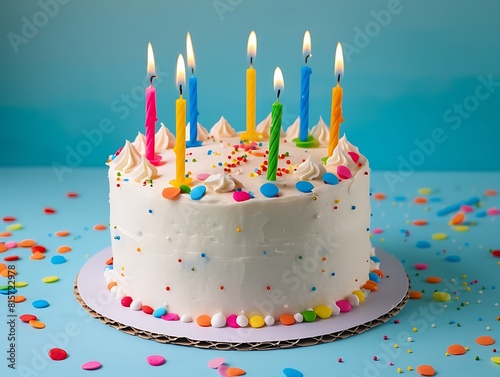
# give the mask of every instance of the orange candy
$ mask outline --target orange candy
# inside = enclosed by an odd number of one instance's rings
[[[17,273],[15,269],[8,269],[6,268],[0,271],[0,276],[5,277],[16,275]]]
[[[413,225],[418,226],[422,226],[427,225],[427,220],[423,219],[418,219],[420,220],[414,220],[412,223]]]
[[[421,365],[417,367],[417,372],[422,376],[435,376],[436,373],[434,369],[431,365]]]
[[[60,253],[66,253],[72,250],[72,248],[68,246],[60,246],[59,248],[58,246],[57,252]]]
[[[409,298],[412,299],[420,299],[424,296],[423,295],[421,292],[417,291],[415,291],[411,290],[410,292],[409,290]]]
[[[386,195],[383,193],[375,193],[372,195],[373,199],[378,200],[382,200],[386,199]]]
[[[0,244],[0,253],[4,252],[8,250],[8,248],[3,242],[1,243]]]
[[[4,263],[0,263],[0,272],[6,269],[7,267]]]
[[[447,352],[452,355],[462,355],[466,353],[466,350],[462,345],[458,344],[452,344],[447,348]]]
[[[288,326],[288,325],[292,325],[295,323],[295,319],[293,315],[289,314],[282,314],[279,319],[282,324]]]
[[[434,276],[430,276],[426,278],[426,282],[428,283],[435,284],[439,283],[443,280],[439,277]]]
[[[495,340],[490,336],[478,336],[480,337],[476,338],[476,343],[483,346],[489,346],[494,344],[495,342]]]
[[[17,243],[18,247],[29,248],[33,246],[36,242],[34,240],[30,239],[26,239],[19,242]]]
[[[33,253],[30,257],[31,260],[40,260],[45,258],[45,254],[41,252],[37,251]]]
[[[178,198],[178,197],[181,193],[181,189],[176,187],[166,187],[168,188],[164,188],[162,192],[162,196],[166,199],[168,199],[173,200]]]
[[[3,238],[9,237],[13,234],[9,231],[3,231],[5,232],[0,232],[0,237]]]
[[[453,216],[449,223],[449,225],[457,225],[463,223],[463,222],[465,218],[465,214],[461,212],[460,212]]]
[[[110,282],[107,287],[109,291],[110,290],[111,290],[112,287],[117,285],[117,283],[115,282]]]
[[[227,369],[226,374],[228,377],[232,377],[241,376],[247,374],[245,373],[247,372],[242,369],[234,367],[231,367]]]
[[[55,235],[58,237],[65,237],[69,235],[70,233],[70,232],[66,230],[63,230],[55,232]]]
[[[197,317],[196,322],[199,326],[203,327],[207,327],[211,326],[211,317],[207,315],[201,315]]]
[[[107,228],[107,226],[102,224],[96,224],[93,228],[94,230],[99,231],[106,230]]]
[[[369,280],[361,287],[363,288],[372,291],[374,291],[378,290],[378,284],[376,282]]]
[[[414,203],[417,204],[426,204],[428,201],[428,199],[424,197],[417,197],[414,199]]]
[[[384,273],[380,270],[379,269],[375,269],[371,272],[373,272],[379,276],[381,278],[385,277],[384,276]]]
[[[13,300],[8,300],[11,302],[13,301],[15,303],[20,303],[25,301],[26,299],[26,297],[21,295],[17,295],[16,297],[15,295]]]

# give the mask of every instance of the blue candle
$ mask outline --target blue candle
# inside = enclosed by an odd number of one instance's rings
[[[190,33],[187,33],[186,42],[187,52],[188,68],[192,71],[192,76],[189,80],[189,106],[190,122],[189,139],[186,143],[186,147],[196,147],[201,145],[202,143],[197,140],[198,134],[197,135],[198,114],[199,116],[197,105],[197,79],[194,75],[195,65],[195,60],[194,53],[192,45]]]
[[[299,137],[300,141],[307,141],[308,137],[309,121],[309,98],[310,76],[312,72],[311,67],[304,65],[301,69],[301,87],[300,110],[300,128]]]
[[[312,136],[309,136],[309,97],[310,77],[312,73],[312,69],[307,64],[308,58],[311,57],[311,39],[309,31],[306,31],[304,35],[303,44],[303,55],[305,58],[305,64],[301,69],[301,87],[300,92],[301,96],[300,101],[300,120],[299,137],[292,140],[298,147],[304,148],[308,148],[314,145]]]

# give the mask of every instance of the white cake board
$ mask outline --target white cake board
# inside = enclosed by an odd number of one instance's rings
[[[380,258],[385,277],[378,283],[379,289],[370,293],[364,302],[347,313],[342,313],[336,316],[307,323],[297,323],[288,327],[278,322],[273,326],[256,329],[250,327],[235,329],[227,326],[223,328],[201,327],[194,323],[183,323],[179,321],[166,321],[123,306],[108,290],[104,275],[105,263],[112,255],[110,246],[90,258],[82,268],[75,282],[75,295],[80,304],[93,316],[105,323],[123,332],[164,343],[169,343],[206,348],[247,350],[252,349],[269,349],[305,346],[328,342],[358,334],[386,321],[399,312],[408,300],[409,280],[404,268],[397,259],[380,248],[376,248],[376,255]]]

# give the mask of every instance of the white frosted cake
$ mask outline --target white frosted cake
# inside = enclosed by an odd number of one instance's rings
[[[201,326],[259,327],[317,320],[347,312],[364,301],[369,292],[377,289],[377,283],[382,274],[370,241],[370,172],[368,160],[343,136],[331,156],[327,160],[329,131],[322,119],[312,130],[317,145],[309,149],[299,148],[291,141],[299,129],[292,127],[280,139],[277,179],[273,183],[266,180],[270,116],[257,129],[264,137],[258,142],[243,141],[223,117],[209,132],[198,124],[198,137],[203,146],[186,149],[185,173],[193,179],[189,187],[173,188],[169,182],[176,176],[176,157],[173,150],[174,136],[163,124],[155,135],[156,153],[162,157],[162,164],[153,167],[144,156],[144,136],[140,134],[109,159],[110,207],[110,223],[113,258],[105,273],[109,290],[125,306],[166,320],[195,321]]]

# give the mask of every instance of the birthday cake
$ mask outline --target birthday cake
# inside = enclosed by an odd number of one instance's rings
[[[171,186],[176,176],[175,136],[162,124],[155,136],[155,153],[162,159],[156,167],[145,158],[146,140],[141,132],[109,158],[110,218],[112,256],[104,273],[109,290],[124,307],[168,320],[197,323],[201,326],[259,327],[312,321],[344,314],[362,303],[376,287],[382,273],[370,242],[370,170],[368,160],[343,136],[328,158],[329,129],[321,119],[311,131],[315,144],[310,148],[299,148],[291,141],[298,136],[298,127],[290,126],[286,133],[281,129],[275,181],[266,179],[269,162],[269,139],[271,120],[269,116],[256,128],[262,137],[257,141],[244,140],[223,117],[209,131],[198,124],[197,137],[203,145],[185,150],[185,176],[190,184]]]

